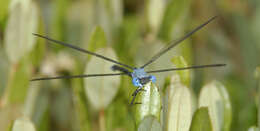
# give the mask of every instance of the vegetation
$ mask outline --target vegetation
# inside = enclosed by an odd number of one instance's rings
[[[259,0],[219,0],[215,1],[199,0],[193,1],[187,0],[64,0],[0,0],[0,130],[25,131],[47,131],[51,130],[74,131],[98,130],[103,131],[131,131],[135,130],[146,131],[253,131],[259,130],[260,110],[259,106],[260,76],[259,58],[260,46],[259,32],[260,28],[260,5]],[[225,67],[190,70],[153,74],[158,78],[156,84],[150,83],[146,84],[143,91],[138,94],[136,101],[142,103],[130,106],[131,96],[135,89],[128,76],[121,76],[101,77],[82,79],[70,79],[39,81],[30,82],[31,78],[98,73],[113,73],[110,69],[113,63],[55,44],[33,35],[35,33],[48,36],[103,55],[129,65],[139,66],[148,61],[151,57],[172,40],[176,40],[215,15],[219,15],[217,19],[164,55],[146,69],[149,70],[196,65],[226,63]]]

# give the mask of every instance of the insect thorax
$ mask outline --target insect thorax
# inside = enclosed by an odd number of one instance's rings
[[[155,82],[155,79],[157,78],[153,77],[155,76],[149,75],[145,72],[143,68],[136,68],[138,69],[133,69],[135,70],[131,73],[132,79],[132,84],[133,82],[134,86],[139,87],[143,87],[143,85],[144,85],[150,81]]]
[[[143,70],[145,69],[139,68],[135,69],[134,69],[131,75],[132,75],[133,78],[141,78],[148,77],[147,73]]]

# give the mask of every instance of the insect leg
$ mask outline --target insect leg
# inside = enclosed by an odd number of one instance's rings
[[[132,95],[133,97],[131,101],[130,105],[135,104],[142,104],[138,102],[134,103],[135,99],[137,95],[140,91],[147,91],[141,88],[143,87],[138,87],[140,88],[136,89]]]

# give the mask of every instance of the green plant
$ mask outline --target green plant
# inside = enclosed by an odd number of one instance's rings
[[[244,1],[240,0],[234,1],[219,0],[215,2],[207,1],[175,0],[149,0],[145,1],[131,0],[87,0],[75,1],[67,0],[45,1],[23,0],[0,1],[0,130],[37,130],[41,131],[56,130],[98,130],[105,131],[125,130],[156,131],[160,130],[171,131],[195,131],[200,130],[211,131],[231,131],[258,130],[257,117],[257,112],[259,104],[259,92],[255,91],[256,84],[259,80],[259,75],[254,79],[253,71],[257,68],[256,74],[260,74],[257,67],[260,63],[258,53],[260,49],[258,36],[260,28],[259,20],[259,0]],[[191,65],[201,65],[207,63],[226,63],[227,67],[221,68],[198,70],[191,70],[163,73],[157,75],[157,84],[149,83],[144,87],[146,91],[141,92],[135,100],[142,103],[130,107],[131,94],[135,89],[127,76],[100,78],[78,79],[70,79],[34,82],[30,82],[30,78],[46,76],[69,75],[96,73],[110,73],[111,64],[94,57],[79,53],[61,46],[53,45],[42,39],[35,38],[31,33],[39,33],[61,41],[108,56],[126,64],[139,66],[145,62],[161,49],[167,46],[168,41],[177,39],[207,19],[218,14],[220,18],[189,38],[148,67],[147,70],[172,67],[183,67]]]

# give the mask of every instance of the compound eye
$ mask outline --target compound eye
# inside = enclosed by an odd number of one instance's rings
[[[133,78],[132,81],[133,85],[137,87],[141,84],[140,83],[138,79],[139,78]]]
[[[156,77],[152,75],[151,75],[150,79],[154,84],[156,81]]]

